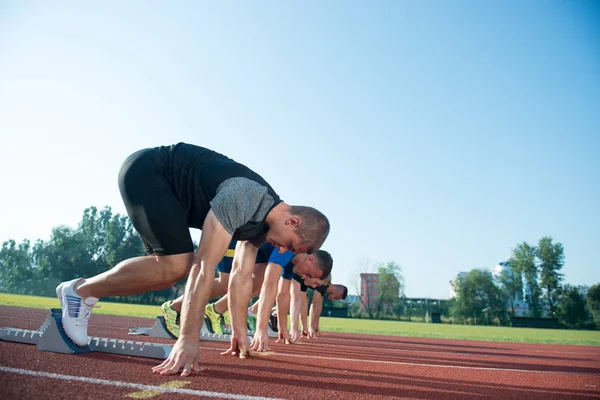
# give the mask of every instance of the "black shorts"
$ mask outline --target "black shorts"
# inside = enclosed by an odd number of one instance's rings
[[[172,255],[194,252],[193,242],[189,231],[186,211],[178,199],[165,171],[166,167],[162,161],[159,149],[143,149],[129,156],[124,162],[119,173],[118,183],[121,195],[129,217],[144,243],[148,254],[165,255]]]

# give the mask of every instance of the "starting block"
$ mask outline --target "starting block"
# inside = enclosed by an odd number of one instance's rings
[[[157,316],[154,324],[152,327],[130,328],[128,334],[131,335],[146,335],[151,337],[169,339],[178,339],[167,330],[164,318],[163,316]],[[205,324],[203,324],[199,338],[201,340],[222,341],[227,342],[231,342],[231,334],[215,334],[208,331]]]
[[[177,339],[167,330],[164,318],[163,316],[157,316],[154,324],[152,327],[140,328],[130,328],[128,334],[131,335],[146,335],[152,337],[170,339]],[[199,338],[201,340],[223,341],[227,342],[231,341],[231,330],[226,330],[224,334],[219,334],[211,333],[206,326],[206,322],[202,326]],[[278,338],[278,333],[273,330],[269,323],[268,331],[269,337]],[[249,343],[253,340],[254,331],[248,331],[248,341]]]
[[[172,349],[171,345],[96,337],[89,337],[87,346],[78,346],[68,338],[63,329],[61,321],[62,309],[51,309],[51,312],[42,325],[39,330],[35,331],[23,329],[11,328],[0,328],[0,340],[28,344],[35,344],[39,350],[59,353],[76,354],[94,352],[98,352],[131,356],[161,359],[166,359],[170,353]]]

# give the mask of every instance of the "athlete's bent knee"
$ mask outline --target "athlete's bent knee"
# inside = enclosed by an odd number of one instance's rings
[[[158,260],[164,268],[162,268],[164,281],[170,284],[174,284],[188,275],[194,259],[194,253],[184,253],[186,254],[181,254],[165,256],[158,256]]]

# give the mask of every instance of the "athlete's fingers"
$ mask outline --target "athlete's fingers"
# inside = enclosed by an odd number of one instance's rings
[[[194,363],[193,370],[196,372],[202,372],[204,369],[200,364],[199,360]]]
[[[157,367],[153,368],[153,373],[157,373],[162,375],[166,373],[164,372],[170,371],[173,366],[174,362],[174,358],[168,357],[162,364]]]
[[[153,373],[157,373],[161,370],[168,364],[169,360],[170,359],[165,359],[160,365],[156,366],[153,367],[152,370]]]
[[[192,365],[189,363],[185,363],[184,366],[183,370],[181,374],[182,378],[183,377],[190,375],[190,374],[192,370]]]
[[[180,370],[182,362],[177,361],[179,362],[174,363],[169,367],[163,369],[160,373],[160,375],[171,375],[175,374]]]
[[[239,357],[239,358],[246,359],[249,354],[249,350],[244,344],[241,348],[240,346]]]
[[[237,342],[233,337],[231,340],[231,344],[229,349],[219,354],[224,355],[236,355],[237,347]]]

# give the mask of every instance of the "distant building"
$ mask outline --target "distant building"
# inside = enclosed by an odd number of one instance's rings
[[[379,296],[379,274],[373,273],[361,273],[360,277],[361,279],[361,289],[360,293],[361,305],[361,310],[366,311],[368,306],[369,308],[373,308]],[[397,279],[394,276],[391,291],[395,293],[395,297],[399,297],[399,291],[400,285]],[[383,303],[383,309],[388,311],[391,307],[391,304]]]
[[[344,301],[347,303],[352,305],[355,304],[359,303],[360,299],[361,298],[357,295],[347,295],[346,299]]]

